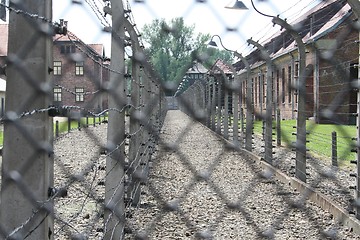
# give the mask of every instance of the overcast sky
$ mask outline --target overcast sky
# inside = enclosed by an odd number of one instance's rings
[[[133,0],[123,1],[125,5],[130,4],[137,28],[140,30],[144,24],[151,23],[152,19],[163,18],[169,20],[176,17],[183,17],[187,25],[194,25],[197,32],[207,33],[220,35],[226,48],[243,52],[249,51],[249,47],[247,47],[246,40],[252,37],[255,40],[263,41],[268,38],[270,33],[278,29],[272,25],[271,18],[263,16],[255,11],[252,6],[250,0],[242,1],[250,10],[236,10],[226,9],[225,6],[232,5],[234,1],[226,0],[207,0],[205,4],[195,0],[144,0],[143,3],[137,3]],[[71,0],[53,0],[53,20],[56,21],[61,18],[67,20],[69,29],[86,43],[102,43],[105,45],[106,55],[110,57],[110,36],[101,32],[103,25],[111,24],[111,17],[107,16],[105,21],[100,15],[103,14],[103,0],[86,0],[81,4],[73,4]],[[280,14],[280,18],[286,18],[290,21],[304,13],[312,7],[322,1],[318,0],[282,0],[262,1],[254,0],[255,5],[259,11],[269,15],[276,15]],[[235,29],[235,31],[229,31],[226,29]],[[97,13],[98,17],[94,14]]]

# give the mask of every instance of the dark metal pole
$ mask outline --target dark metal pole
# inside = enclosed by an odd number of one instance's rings
[[[334,130],[332,133],[332,166],[338,166],[337,157],[337,134]]]

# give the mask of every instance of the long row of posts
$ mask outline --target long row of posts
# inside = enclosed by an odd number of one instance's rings
[[[54,184],[53,121],[46,110],[26,117],[18,117],[24,112],[34,109],[48,109],[52,101],[52,77],[51,73],[53,45],[52,41],[53,35],[51,23],[52,2],[43,0],[16,2],[10,1],[10,7],[23,9],[39,18],[10,11],[9,30],[9,45],[7,74],[6,109],[4,128],[4,138],[2,166],[0,217],[0,239],[54,239],[54,199],[49,190],[57,188]],[[101,91],[106,92],[109,100],[107,141],[105,148],[107,154],[104,205],[104,239],[123,239],[124,235],[126,206],[137,206],[140,202],[141,185],[146,182],[150,161],[167,109],[161,84],[147,60],[132,24],[126,19],[122,1],[112,0],[112,35],[110,77],[108,85],[102,87]],[[125,72],[125,41],[130,41],[133,50],[131,75]],[[125,83],[131,79],[131,90]],[[125,35],[125,31],[129,33],[130,39]],[[128,150],[128,157],[124,154]],[[130,125],[125,124],[128,120]]]
[[[215,132],[221,134],[225,139],[232,140],[234,147],[252,151],[252,137],[253,131],[254,109],[252,98],[252,92],[253,84],[249,74],[251,70],[246,59],[236,52],[230,50],[223,46],[226,50],[230,51],[244,63],[247,72],[245,79],[241,81],[235,71],[232,75],[228,76],[220,69],[216,69],[207,73],[207,79],[195,84],[203,88],[204,95],[199,97],[199,91],[191,87],[182,93],[181,98],[193,103],[192,105],[186,104],[180,105],[181,109],[188,112],[188,107],[197,107],[206,112],[205,118],[201,121]],[[307,151],[306,144],[307,140],[306,119],[306,77],[309,74],[305,64],[305,45],[301,37],[294,28],[281,18],[273,16],[272,21],[288,31],[296,42],[298,49],[298,78],[293,83],[292,90],[296,91],[298,100],[296,112],[297,112],[296,137],[296,142],[292,143],[292,148],[296,151],[295,164],[295,177],[306,183],[306,167]],[[258,117],[263,120],[264,126],[264,138],[265,144],[264,159],[267,163],[272,164],[273,158],[273,119],[276,118],[277,126],[277,145],[281,145],[280,114],[279,109],[274,109],[272,99],[272,80],[273,62],[264,46],[250,39],[247,42],[260,50],[263,59],[266,63],[266,81],[261,83],[266,85],[266,107],[264,116],[262,108]],[[360,163],[360,130],[358,127],[358,135],[356,139],[357,165],[357,174],[350,174],[356,177],[355,205],[356,217],[360,220]],[[333,141],[332,161],[334,166],[337,166],[336,133],[333,133],[332,137]],[[348,1],[358,18],[360,18],[360,3],[356,0],[350,0]],[[358,119],[357,126],[360,126],[360,91],[358,97]],[[228,105],[229,101],[228,94],[230,91],[232,95],[232,108],[229,112]],[[232,139],[229,137],[228,130],[232,123]],[[247,87],[244,97],[242,89],[245,83]],[[246,117],[244,114],[242,106],[246,105]],[[246,120],[246,127],[243,125]],[[238,128],[240,124],[240,132]]]

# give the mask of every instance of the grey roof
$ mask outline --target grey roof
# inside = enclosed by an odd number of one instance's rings
[[[196,62],[191,68],[190,67],[186,73],[188,74],[201,73],[203,74],[208,72],[208,69],[201,64],[202,63]]]
[[[345,1],[339,0],[331,0],[327,1],[323,1],[289,24],[296,28],[304,43],[308,44],[314,42],[335,29],[351,15],[351,8]],[[295,39],[284,29],[277,32],[264,43],[262,44],[267,50],[271,57],[275,58],[288,53],[297,49]],[[257,49],[246,56],[246,58],[251,66],[258,65],[264,62],[259,50]],[[234,64],[234,65],[238,72],[246,67],[241,60]]]

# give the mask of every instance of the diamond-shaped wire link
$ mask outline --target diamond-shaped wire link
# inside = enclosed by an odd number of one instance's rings
[[[265,52],[255,46],[247,46],[246,26],[257,24],[250,11],[223,15],[219,1],[165,1],[166,11],[177,6],[176,17],[183,17],[186,23],[195,17],[208,20],[208,24],[200,21],[194,27],[200,27],[204,24],[222,27],[217,34],[223,38],[226,47],[230,43],[245,57],[230,66],[220,60],[185,89],[180,89],[181,85],[161,82],[144,52],[141,36],[132,7],[155,20],[167,15],[156,1],[121,1],[125,11],[126,31],[125,37],[110,26],[115,13],[111,11],[112,1],[87,0],[62,2],[65,7],[60,15],[66,19],[68,13],[77,9],[79,16],[75,22],[68,21],[66,33],[54,34],[60,24],[33,11],[31,7],[20,1],[0,2],[0,8],[27,20],[26,24],[32,33],[17,51],[0,56],[0,68],[10,71],[7,81],[20,81],[25,90],[11,87],[5,90],[7,95],[19,96],[19,102],[12,110],[2,109],[1,123],[6,126],[5,140],[29,146],[31,150],[18,153],[18,159],[9,159],[10,145],[4,145],[2,151],[4,155],[1,179],[2,212],[6,210],[6,194],[12,191],[23,198],[29,207],[7,215],[25,216],[10,228],[7,222],[0,222],[0,239],[33,239],[37,231],[46,225],[43,239],[111,239],[117,236],[129,239],[360,239],[360,221],[347,213],[360,215],[358,167],[350,165],[350,159],[355,160],[359,149],[358,129],[349,124],[357,124],[358,104],[359,26],[354,23],[356,9],[352,9],[342,1],[322,1],[310,16],[295,4],[293,8],[297,10],[288,22],[292,24],[296,18],[304,19],[290,29],[297,32],[306,45],[306,69],[299,69],[300,55],[293,37],[283,28],[273,35],[267,26],[252,39],[265,48]],[[86,30],[90,21],[96,25],[92,29],[94,42],[112,38],[113,46],[124,46],[124,55],[131,64],[126,66],[123,60],[109,59],[96,44],[90,44],[71,29],[76,23]],[[55,57],[49,55],[41,76],[50,77],[45,82],[30,65],[38,62],[37,58],[32,59],[33,49],[45,41],[55,43],[52,50]],[[252,1],[260,16],[269,14],[282,16],[276,1]],[[303,144],[297,140],[303,133],[312,144],[306,143],[306,168],[299,169],[297,165]],[[309,117],[305,133],[293,129],[293,135],[288,131],[297,123],[299,111]],[[334,140],[322,130],[324,126],[337,132],[337,158],[323,154],[334,149]],[[49,186],[35,186],[29,176],[35,172],[38,179],[49,178]],[[35,132],[54,125],[65,132],[40,135]],[[206,53],[198,52],[192,60],[205,65],[209,62]],[[63,54],[68,51],[60,68],[55,69],[56,53]],[[52,173],[35,168],[41,161]],[[15,169],[6,169],[10,162],[20,160]],[[177,90],[175,96],[165,96],[166,90]],[[68,73],[73,72],[70,80],[57,78]],[[306,177],[306,184],[297,179],[299,173]],[[119,176],[116,182],[110,182],[110,176]],[[64,104],[68,99],[76,99],[73,104]],[[251,71],[247,69],[244,59],[250,63]],[[16,72],[18,78],[13,80],[11,71]],[[271,119],[271,128],[263,123]],[[61,43],[75,48],[62,48]],[[16,204],[20,199],[13,199],[11,204]],[[299,106],[305,97],[305,106]],[[42,196],[35,195],[40,188]],[[265,105],[271,96],[271,104]],[[274,110],[265,114],[267,108]],[[273,22],[268,18],[268,26]]]

